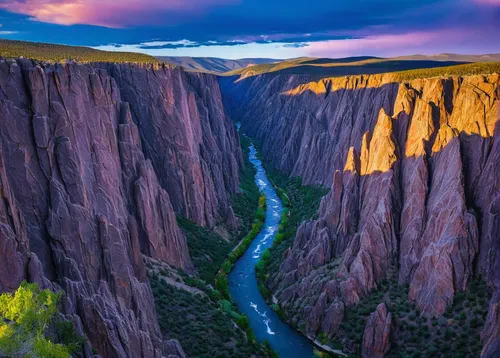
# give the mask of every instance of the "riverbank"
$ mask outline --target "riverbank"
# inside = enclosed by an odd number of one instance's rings
[[[265,214],[265,199],[259,202],[260,192],[254,181],[256,170],[248,159],[249,151],[244,145],[251,145],[243,138],[242,149],[245,154],[245,164],[240,175],[240,193],[232,198],[232,206],[239,223],[238,229],[231,228],[223,223],[215,228],[201,227],[182,217],[176,218],[186,236],[191,257],[197,272],[196,276],[189,275],[166,264],[151,262],[146,263],[148,274],[154,297],[157,316],[163,334],[180,342],[188,356],[199,357],[215,357],[219,356],[245,358],[252,356],[265,357],[276,357],[266,344],[258,343],[249,325],[248,318],[240,312],[230,299],[214,287],[217,275],[223,266],[227,268],[227,256],[242,250],[249,234],[256,235],[262,225]],[[255,218],[260,218],[261,224],[256,224],[259,220]]]
[[[250,160],[257,170],[255,181],[266,197],[267,205],[265,224],[261,231],[253,241],[240,259],[236,261],[233,268],[228,276],[229,290],[230,295],[240,311],[248,317],[250,325],[259,341],[268,341],[271,348],[277,352],[281,357],[300,358],[313,357],[313,348],[308,339],[279,319],[277,315],[267,304],[259,290],[255,270],[255,266],[266,249],[270,247],[275,239],[283,209],[283,205],[277,193],[268,178],[261,162],[257,157],[257,152],[254,146],[250,148]]]

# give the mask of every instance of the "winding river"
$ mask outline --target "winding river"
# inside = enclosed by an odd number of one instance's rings
[[[269,180],[260,160],[256,157],[257,151],[252,144],[250,148],[249,159],[256,169],[255,182],[266,198],[267,207],[265,224],[260,233],[253,241],[245,253],[236,263],[229,276],[229,288],[232,298],[237,305],[240,311],[246,314],[258,340],[262,341],[267,340],[275,351],[283,358],[310,358],[313,354],[313,347],[311,342],[297,331],[279,319],[275,312],[269,307],[258,289],[258,284],[255,272],[255,266],[265,249],[271,247],[277,231],[283,207],[278,195]]]

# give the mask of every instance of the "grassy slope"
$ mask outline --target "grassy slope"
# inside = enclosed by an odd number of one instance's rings
[[[229,72],[225,75],[239,75],[244,76],[275,72],[281,74],[296,74],[311,75],[320,74],[326,76],[337,76],[382,73],[420,68],[439,67],[460,64],[465,62],[447,61],[419,60],[389,59],[365,57],[354,57],[342,59],[325,59],[303,58],[289,60],[274,64],[270,64],[260,65]]]
[[[500,62],[489,62],[467,63],[454,61],[428,60],[414,60],[403,58],[391,59],[369,58],[351,58],[331,60],[327,59],[319,59],[301,58],[273,64],[260,65],[229,72],[224,74],[228,76],[239,76],[243,78],[264,74],[270,74],[307,75],[314,79],[355,75],[394,73],[394,81],[406,81],[414,79],[440,76],[486,74],[500,72]]]
[[[145,54],[137,53],[123,52],[103,51],[85,47],[59,45],[46,43],[40,43],[8,40],[0,39],[0,57],[11,58],[23,57],[41,61],[52,61],[57,62],[65,59],[72,60],[76,60],[82,62],[130,62],[153,63],[159,62],[156,58]]]

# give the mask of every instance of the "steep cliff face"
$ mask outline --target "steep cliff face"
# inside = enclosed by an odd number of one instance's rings
[[[154,311],[154,303],[141,255],[147,255],[187,271],[193,270],[184,235],[177,225],[174,208],[203,224],[214,224],[230,210],[227,197],[238,187],[239,149],[233,126],[225,116],[216,79],[209,76],[186,75],[181,69],[128,65],[110,65],[108,70],[116,76],[116,81],[100,64],[86,65],[71,63],[41,66],[26,60],[8,61],[2,60],[0,64],[0,236],[0,292],[11,291],[24,279],[39,282],[42,286],[65,290],[63,313],[75,321],[77,328],[86,334],[92,347],[105,357],[161,357],[162,339]],[[90,345],[86,343],[84,356],[93,356]],[[173,95],[161,97],[170,90]]]
[[[273,166],[292,175],[301,176],[305,183],[331,187],[331,191],[322,201],[318,220],[305,223],[300,227],[292,248],[286,254],[279,273],[269,281],[279,301],[290,314],[307,323],[307,333],[314,335],[321,331],[320,326],[334,328],[326,334],[334,336],[336,327],[327,323],[339,313],[339,299],[347,306],[354,305],[372,290],[396,267],[400,283],[410,285],[409,298],[425,316],[441,315],[451,303],[456,292],[464,291],[473,276],[484,276],[492,290],[498,290],[500,277],[500,223],[498,213],[500,194],[500,96],[500,75],[421,79],[399,84],[392,74],[344,77],[312,82],[306,77],[263,75],[233,83],[233,79],[221,79],[228,107],[240,118],[244,130],[261,141],[264,155]],[[494,326],[498,325],[497,300],[493,299],[483,335],[484,356],[494,356],[500,338]]]
[[[242,163],[242,157],[234,125],[225,113],[216,76],[199,73],[186,73],[182,69],[163,66],[152,69],[148,67],[113,64],[100,64],[116,81],[123,100],[129,102],[132,109],[132,117],[139,127],[145,155],[152,163],[161,184],[168,192],[175,210],[200,225],[212,227],[217,223],[232,216],[229,197],[238,191],[239,167]]]

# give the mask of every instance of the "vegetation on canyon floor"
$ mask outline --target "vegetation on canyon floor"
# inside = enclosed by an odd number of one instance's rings
[[[467,292],[458,292],[452,304],[440,318],[422,318],[415,306],[408,301],[408,285],[399,285],[397,268],[393,268],[386,280],[382,281],[378,289],[362,299],[357,305],[346,309],[344,318],[338,335],[331,340],[322,332],[316,337],[321,343],[336,349],[343,349],[338,342],[345,337],[360,348],[367,319],[381,302],[385,302],[394,319],[394,338],[388,357],[479,357],[482,347],[480,336],[488,310],[488,302],[491,294],[485,282],[479,279],[471,280]],[[278,173],[269,172],[269,176],[276,186],[285,207],[273,247],[264,253],[256,268],[257,274],[260,284],[259,288],[269,302],[272,294],[266,282],[278,273],[283,254],[293,243],[298,225],[305,220],[315,217],[322,196],[328,191],[320,188],[302,186],[299,178],[288,178]],[[279,305],[275,304],[271,306],[285,321],[292,312],[285,312]],[[337,264],[335,260],[324,268],[333,271]],[[305,327],[297,326],[299,330],[305,331]]]
[[[247,234],[227,257],[222,264],[215,280],[215,285],[218,291],[222,294],[224,298],[230,299],[228,283],[228,276],[235,262],[243,255],[250,245],[253,240],[259,233],[264,225],[266,214],[266,199],[264,195],[259,198],[259,203],[258,208],[255,214],[255,219],[251,231]]]
[[[178,218],[179,224],[186,234],[191,257],[198,272],[197,277],[181,273],[179,279],[182,283],[198,290],[191,292],[175,287],[161,276],[171,276],[169,272],[150,274],[150,280],[161,330],[171,339],[178,339],[188,356],[205,357],[248,357],[254,355],[273,357],[275,353],[265,344],[258,343],[245,315],[240,313],[230,298],[227,277],[234,263],[246,250],[252,241],[258,234],[264,224],[266,213],[266,200],[261,194],[254,181],[255,169],[248,160],[248,139],[242,138],[242,147],[245,158],[245,166],[240,177],[240,193],[232,199],[233,210],[239,219],[240,227],[235,231],[223,226],[213,230],[199,226],[183,218]]]
[[[186,354],[193,357],[248,357],[254,354],[265,353],[263,347],[256,342],[253,337],[248,335],[248,320],[244,315],[240,315],[229,301],[220,299],[217,303],[216,299],[217,293],[210,294],[194,294],[170,285],[157,276],[151,276],[150,281],[155,300],[155,305],[161,330],[171,339],[177,339],[181,344]],[[185,282],[210,290],[203,281],[195,283],[193,279]]]
[[[278,271],[283,259],[283,254],[293,243],[297,229],[301,223],[314,218],[317,214],[322,197],[327,194],[328,190],[322,187],[316,186],[303,186],[301,178],[297,177],[289,177],[281,173],[275,171],[269,170],[268,175],[285,207],[282,214],[278,232],[271,248],[265,251],[262,256],[256,267],[257,276],[259,281],[259,288],[268,301],[272,295],[266,284],[267,279],[274,276]],[[273,305],[273,309],[280,314],[277,305]]]
[[[157,59],[151,56],[141,53],[102,51],[87,47],[71,46],[32,42],[9,40],[0,39],[0,57],[9,58],[17,58],[22,57],[41,61],[58,62],[64,60],[74,60],[82,62],[116,62],[120,63],[125,62],[152,63],[158,63]]]
[[[378,304],[385,302],[394,319],[394,337],[398,337],[393,342],[388,357],[479,357],[482,349],[480,334],[487,314],[489,297],[490,293],[485,282],[479,279],[471,281],[466,292],[456,292],[453,304],[449,306],[444,314],[438,318],[428,318],[422,317],[415,306],[408,301],[408,285],[399,285],[397,278],[397,269],[391,270],[390,278],[382,281],[378,289],[373,291],[367,296],[362,298],[357,305],[346,309],[344,319],[341,325],[339,335],[333,339],[338,341],[340,337],[346,337],[360,347],[366,322],[371,313],[375,311]],[[319,338],[324,344],[336,346],[335,341],[329,341],[325,334],[320,334]]]
[[[224,261],[239,242],[253,229],[254,221],[259,203],[260,192],[254,181],[255,173],[255,169],[248,159],[249,144],[248,139],[242,136],[241,141],[242,149],[245,160],[245,165],[240,176],[240,193],[232,198],[232,206],[235,213],[239,220],[240,226],[237,231],[232,231],[222,226],[216,231],[203,227],[198,226],[194,223],[182,217],[178,217],[178,223],[187,236],[187,241],[190,255],[201,279],[207,282],[213,282],[221,266]],[[265,217],[265,208],[260,214],[261,219]],[[220,235],[224,232],[224,236]]]
[[[14,293],[7,293],[0,295],[0,356],[16,357],[14,356],[49,358],[69,358],[72,353],[81,348],[85,340],[76,333],[72,322],[65,320],[58,315],[58,309],[57,305],[62,293],[55,293],[47,289],[41,291],[36,283],[23,282]]]

